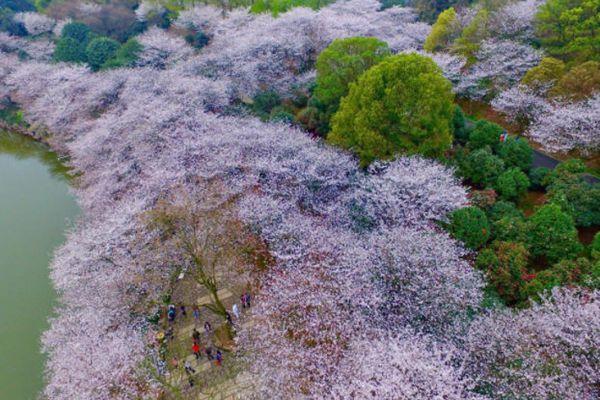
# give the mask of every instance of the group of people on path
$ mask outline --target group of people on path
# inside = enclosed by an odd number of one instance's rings
[[[212,330],[212,325],[207,319],[204,323],[204,330],[207,337],[207,342],[206,346],[202,346],[200,333],[195,326],[192,331],[192,352],[198,361],[204,352],[209,362],[214,362],[219,367],[222,365],[223,357],[221,350],[217,348],[215,354],[209,343]],[[188,378],[188,384],[192,387],[195,385],[194,376],[196,372],[187,358],[184,363],[184,370]],[[172,304],[168,306],[167,317],[170,324],[175,322],[177,315],[177,307]],[[250,308],[251,304],[251,298],[249,292],[245,292],[239,297],[243,309]],[[195,322],[198,323],[200,319],[200,311],[198,305],[193,305],[192,312]],[[241,316],[238,304],[234,303],[231,311],[237,320]],[[183,318],[187,317],[187,311],[185,305],[179,305],[180,313]],[[170,363],[175,370],[179,367],[179,360],[174,356]],[[233,327],[233,320],[230,313],[227,311],[225,317],[227,322]],[[173,331],[172,325],[170,326],[171,336]]]

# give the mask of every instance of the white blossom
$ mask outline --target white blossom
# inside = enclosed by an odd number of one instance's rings
[[[55,20],[44,15],[34,12],[24,12],[15,14],[14,20],[23,24],[28,33],[33,36],[52,31],[56,23]]]

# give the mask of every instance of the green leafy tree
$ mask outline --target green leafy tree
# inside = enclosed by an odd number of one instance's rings
[[[546,294],[555,287],[559,286],[590,283],[596,281],[592,275],[595,275],[594,266],[587,258],[580,258],[576,260],[562,260],[548,269],[535,274],[535,277],[525,284],[522,289],[522,297],[539,301],[541,295]]]
[[[533,158],[533,150],[527,141],[521,138],[515,137],[510,137],[505,141],[497,144],[497,155],[504,161],[506,168],[515,167],[525,172],[530,170]]]
[[[202,31],[200,30],[189,34],[185,36],[185,40],[193,47],[197,49],[201,49],[206,46],[209,42],[209,37]]]
[[[464,113],[460,106],[456,105],[455,108],[452,122],[453,128],[454,137],[457,142],[461,144],[466,144],[470,132],[466,125],[466,121]]]
[[[549,0],[541,5],[536,16],[536,26],[539,38],[549,54],[568,60],[575,60],[582,61],[593,60],[600,61],[600,13],[600,2],[596,0]]]
[[[468,179],[474,184],[483,187],[493,187],[495,184],[498,177],[504,170],[504,162],[498,157],[492,154],[491,150],[487,147],[470,152],[461,162],[459,170],[462,176]]]
[[[558,205],[550,203],[538,209],[536,213],[532,215],[528,221],[528,243],[532,255],[536,257],[545,257],[550,263],[554,263],[564,259],[572,259],[583,249],[578,240],[578,236],[573,219],[570,215],[562,211]]]
[[[87,57],[84,46],[83,48],[80,42],[70,37],[63,37],[57,41],[56,46],[54,50],[53,57],[54,60],[60,62],[71,62],[82,63],[87,61]]]
[[[472,149],[479,149],[488,146],[494,150],[498,148],[500,141],[500,137],[504,131],[502,127],[492,122],[485,120],[478,120],[469,135],[468,147]]]
[[[96,71],[108,61],[115,56],[120,46],[118,42],[112,39],[105,37],[101,37],[91,40],[86,49],[86,54],[88,63],[92,69]]]
[[[139,55],[143,49],[143,47],[136,39],[132,38],[127,41],[127,42],[120,46],[116,53],[114,58],[110,59],[103,64],[102,68],[104,69],[124,67],[130,67],[134,66],[139,57]]]
[[[433,52],[447,48],[459,36],[461,27],[458,21],[456,13],[453,7],[451,7],[440,13],[437,19],[424,43],[424,49],[429,52]]]
[[[521,299],[521,292],[522,288],[525,283],[524,278],[527,274],[527,269],[529,257],[529,252],[522,243],[504,242],[495,242],[492,247],[495,252],[497,263],[487,270],[487,275],[489,282],[496,290],[502,299],[509,305],[518,303]]]
[[[61,32],[61,38],[71,38],[82,44],[81,45],[85,48],[91,39],[92,35],[90,28],[86,25],[82,23],[78,22],[71,22],[64,26]]]
[[[519,218],[523,219],[524,215],[522,211],[517,208],[514,203],[508,201],[500,200],[495,203],[490,209],[488,213],[489,220],[494,222],[506,217]]]
[[[590,250],[592,258],[592,259],[600,261],[600,232],[597,232],[595,235],[593,240],[590,246]]]
[[[546,186],[545,182],[547,177],[550,173],[550,169],[543,167],[539,167],[530,170],[529,175],[532,190],[544,190]]]
[[[543,92],[556,84],[564,74],[566,70],[566,67],[563,61],[552,57],[546,57],[541,60],[540,64],[530,69],[522,79],[521,83],[538,92]]]
[[[495,187],[501,198],[507,200],[516,200],[526,192],[530,184],[526,174],[517,168],[510,168],[503,172],[498,178]]]
[[[489,32],[488,28],[489,14],[485,8],[481,8],[468,25],[463,30],[459,38],[456,39],[453,46],[454,51],[466,57],[469,63],[474,63],[476,60],[475,55],[479,49],[482,41],[488,36]]]
[[[273,109],[281,105],[281,98],[277,92],[272,90],[267,90],[259,93],[254,96],[252,105],[252,109],[260,118],[264,120],[268,119]]]
[[[27,36],[27,31],[23,25],[19,23],[14,20],[15,11],[7,7],[3,8],[0,8],[0,31],[3,31],[15,36]]]
[[[594,61],[589,61],[574,67],[561,77],[557,84],[550,92],[551,95],[563,97],[575,100],[580,100],[591,96],[600,91],[600,62]]]
[[[350,83],[355,82],[360,75],[373,66],[377,64],[390,55],[390,49],[386,43],[375,38],[361,37],[337,39],[321,52],[317,59],[316,66],[317,74],[314,95],[320,104],[319,108],[324,110],[324,117],[328,121],[338,109],[341,98],[348,94]]]
[[[477,249],[486,244],[490,236],[490,226],[484,211],[476,207],[466,207],[454,211],[450,214],[449,219],[450,223],[448,228],[453,237],[464,242],[466,246],[472,249]]]
[[[377,158],[389,159],[398,154],[423,154],[427,156],[440,156],[448,149],[452,141],[453,96],[450,82],[442,76],[440,68],[429,58],[413,53],[389,57],[365,72],[356,82],[351,84],[349,94],[343,99],[339,110],[332,119],[332,130],[327,138],[332,144],[355,151],[360,159],[361,165],[365,166]]]
[[[492,223],[492,229],[495,240],[501,241],[518,242],[526,242],[527,236],[527,225],[525,219],[520,216],[506,216]]]

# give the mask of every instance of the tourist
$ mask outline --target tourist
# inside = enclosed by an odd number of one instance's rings
[[[251,298],[249,293],[247,291],[245,294],[245,299],[246,307],[250,308],[251,304]]]
[[[192,338],[194,342],[199,342],[200,340],[200,332],[195,328],[193,328],[192,334]]]
[[[167,340],[171,340],[174,339],[174,330],[172,326],[169,326],[165,333],[165,337]]]
[[[171,361],[171,366],[172,364],[173,369],[177,369],[179,365],[179,360],[175,357],[173,357]]]
[[[217,350],[216,355],[216,364],[217,366],[221,366],[222,360],[223,359],[222,354],[220,350]]]
[[[204,325],[205,332],[208,334],[212,331],[212,327],[210,323],[211,322],[206,321]]]
[[[191,389],[194,385],[194,378],[191,376],[188,377],[188,382]]]
[[[212,361],[214,357],[213,358],[212,352],[212,348],[211,350],[210,346],[207,346],[205,350],[205,353],[209,361]]]
[[[226,312],[225,315],[226,321],[231,325],[233,325],[233,323],[231,315],[229,312]]]
[[[194,305],[193,308],[193,315],[196,322],[198,322],[200,317],[200,311],[197,305]]]
[[[245,293],[243,293],[240,297],[241,305],[242,303],[242,308],[246,308],[246,300]]]
[[[196,372],[192,367],[189,361],[187,359],[184,364],[184,369],[186,373],[186,374],[190,375],[195,373]]]
[[[192,348],[194,354],[197,360],[200,358],[200,347],[198,343],[199,342],[194,342]]]
[[[236,319],[239,319],[240,317],[239,307],[238,306],[236,302],[232,307],[232,311]]]
[[[185,305],[182,304],[180,307],[181,313],[182,316],[185,317],[187,316],[186,308]]]
[[[168,320],[169,322],[173,322],[175,320],[176,314],[176,310],[175,306],[171,304],[171,305],[168,306],[168,314],[167,312]]]

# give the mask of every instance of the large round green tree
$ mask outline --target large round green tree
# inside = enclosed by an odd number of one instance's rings
[[[367,165],[377,158],[387,159],[392,158],[398,153],[411,154],[419,153],[428,156],[439,156],[449,147],[452,141],[453,96],[450,82],[442,76],[441,70],[430,58],[413,53],[399,55],[387,58],[364,73],[356,82],[351,84],[349,94],[342,99],[339,111],[332,118],[332,129],[328,137],[330,143],[352,150],[358,155],[363,166]]]

